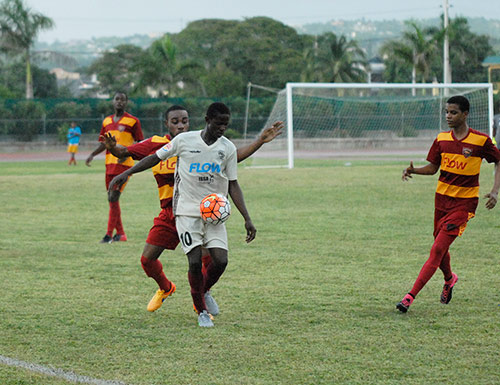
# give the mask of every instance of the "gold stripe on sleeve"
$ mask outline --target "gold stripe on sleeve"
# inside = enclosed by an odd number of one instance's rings
[[[126,125],[130,127],[133,127],[136,123],[136,119],[135,119],[128,117],[122,117],[122,119],[118,122],[121,124]]]
[[[437,141],[452,141],[454,140],[452,136],[451,132],[441,132],[443,133],[439,133],[437,137]]]
[[[151,142],[154,143],[167,143],[171,141],[167,138],[163,136],[158,136],[156,135],[152,137]]]
[[[487,137],[482,135],[478,135],[474,133],[470,133],[462,142],[468,144],[480,146],[483,146],[487,139]]]
[[[107,127],[106,126],[113,123],[113,121],[111,117],[106,117],[103,122],[103,127]]]

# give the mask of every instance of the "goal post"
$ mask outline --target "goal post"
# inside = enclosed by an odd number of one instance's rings
[[[456,95],[464,95],[470,100],[471,108],[468,123],[473,129],[492,135],[493,109],[493,86],[489,83],[461,83],[441,84],[427,83],[421,84],[403,83],[287,83],[286,88],[278,92],[275,103],[265,125],[266,127],[278,120],[284,120],[287,130],[279,139],[267,144],[263,153],[274,159],[271,164],[293,168],[295,158],[302,157],[312,158],[333,157],[350,151],[361,157],[376,153],[380,155],[393,154],[398,151],[426,151],[438,133],[449,129],[446,123],[444,111],[447,98]],[[282,165],[275,160],[282,158]]]

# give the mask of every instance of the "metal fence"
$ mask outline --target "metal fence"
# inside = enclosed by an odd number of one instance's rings
[[[104,116],[90,118],[76,117],[64,119],[56,118],[48,118],[44,116],[39,119],[0,119],[0,142],[16,142],[45,141],[66,142],[66,135],[71,122],[73,121],[82,128],[82,133],[86,136],[92,134],[96,136],[99,134]],[[163,115],[160,114],[157,118],[137,116],[141,122],[142,129],[145,137],[149,137],[153,135],[162,135],[166,134]],[[232,129],[227,132],[227,137],[238,138],[243,138],[245,132],[244,128],[245,120],[245,116],[232,116],[229,129]],[[263,127],[268,117],[254,117],[248,119],[248,124],[247,133],[248,137],[254,137]],[[190,130],[202,129],[205,124],[205,119],[201,116],[190,116]]]

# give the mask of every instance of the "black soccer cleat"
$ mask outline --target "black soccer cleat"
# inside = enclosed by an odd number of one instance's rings
[[[443,304],[447,304],[451,301],[452,297],[453,288],[457,282],[458,280],[458,276],[454,273],[452,273],[452,277],[449,281],[445,281],[442,292],[440,298],[440,302]]]
[[[108,243],[108,244],[113,242],[113,241],[112,237],[106,234],[101,240],[99,243]]]
[[[112,239],[113,242],[123,242],[127,241],[127,238],[125,234],[115,234]]]

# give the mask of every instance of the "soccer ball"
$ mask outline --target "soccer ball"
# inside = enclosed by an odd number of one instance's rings
[[[217,193],[213,193],[203,198],[200,204],[200,213],[203,220],[207,223],[216,225],[225,222],[229,218],[231,209],[229,200],[223,195]]]

